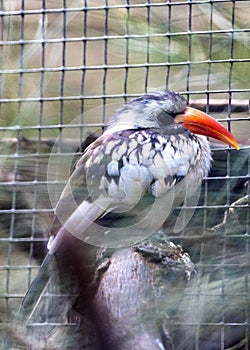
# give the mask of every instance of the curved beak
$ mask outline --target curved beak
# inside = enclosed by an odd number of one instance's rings
[[[237,141],[231,133],[212,117],[201,111],[191,107],[187,107],[183,113],[179,114],[175,117],[175,122],[182,123],[184,127],[194,133],[202,135],[211,137],[221,141],[233,147],[239,151],[239,146]]]

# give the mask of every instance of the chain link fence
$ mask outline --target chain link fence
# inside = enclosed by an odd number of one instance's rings
[[[199,272],[195,283],[187,288],[178,311],[185,316],[176,320],[175,344],[177,349],[249,349],[249,294],[249,104],[250,36],[249,15],[250,1],[234,0],[182,0],[178,1],[102,0],[83,1],[51,0],[0,0],[0,253],[0,319],[4,333],[15,336],[10,322],[36,273],[46,252],[46,247],[53,218],[53,209],[68,178],[76,150],[89,135],[101,133],[113,111],[123,103],[146,92],[168,88],[184,95],[192,105],[209,113],[231,130],[240,143],[241,151],[234,151],[211,140],[214,156],[213,169],[203,184],[200,200],[190,224],[176,235],[169,234],[169,238],[188,251]],[[61,343],[56,347],[51,337],[50,349],[71,349]],[[58,321],[57,327],[76,327],[75,323]],[[33,348],[23,345],[20,349]]]

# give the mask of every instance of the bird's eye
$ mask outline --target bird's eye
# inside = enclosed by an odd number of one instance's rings
[[[167,113],[163,110],[161,110],[161,111],[157,116],[158,123],[160,127],[162,127],[173,124],[173,122],[175,115],[174,113]]]

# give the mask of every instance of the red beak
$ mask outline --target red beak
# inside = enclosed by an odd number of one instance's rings
[[[177,115],[175,119],[178,123],[182,123],[184,127],[194,133],[206,136],[212,137],[225,143],[233,147],[239,151],[239,147],[238,143],[232,134],[212,117],[201,111],[191,107],[187,107],[183,113]]]

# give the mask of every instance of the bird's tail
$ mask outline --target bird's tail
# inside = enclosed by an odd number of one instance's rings
[[[48,315],[55,320],[61,317],[67,310],[67,303],[73,304],[80,287],[80,294],[84,294],[83,291],[87,290],[90,283],[92,281],[95,263],[96,253],[97,249],[85,244],[70,234],[67,230],[62,227],[58,232],[56,236],[57,242],[55,247],[46,256],[37,274],[23,300],[16,318],[26,323],[33,319],[37,321],[44,322],[46,317],[48,323]]]
[[[0,348],[9,348],[9,342],[14,349],[13,343],[19,349],[43,349],[46,347],[38,345],[46,341],[50,342],[50,338],[59,331],[62,324],[75,324],[78,316],[74,308],[81,294],[83,294],[83,300],[85,300],[83,291],[85,291],[87,271],[86,264],[87,248],[82,246],[80,241],[71,235],[63,227],[57,232],[61,237],[60,244],[57,244],[57,250],[53,253],[49,252],[45,258],[38,272],[25,296],[19,309],[15,316],[10,328],[14,331],[15,337],[6,337],[3,341],[4,346]],[[83,284],[82,288],[83,293],[79,287]],[[86,301],[87,307],[90,304]],[[20,345],[24,343],[24,348]]]
[[[56,266],[55,255],[47,254],[41,266],[37,275],[33,281],[29,289],[24,298],[17,314],[17,320],[25,320],[25,322],[28,322],[34,312],[42,297],[52,277],[55,273],[57,268]]]

